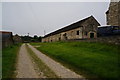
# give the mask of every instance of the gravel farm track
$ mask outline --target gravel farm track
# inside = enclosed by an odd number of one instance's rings
[[[25,44],[22,44],[22,45],[19,52],[17,64],[16,77],[17,78],[44,78],[44,77],[39,75],[38,72],[39,71],[36,71],[33,63],[30,57],[29,53],[26,48]],[[39,51],[35,48],[29,44],[27,44],[29,48],[33,51],[35,55],[37,55],[38,58],[40,58],[40,60],[48,66],[59,78],[78,78],[84,80],[86,79],[82,76],[80,75],[79,75],[67,68],[62,65],[49,57]]]

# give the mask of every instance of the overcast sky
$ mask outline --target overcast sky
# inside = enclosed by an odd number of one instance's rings
[[[27,35],[27,33],[31,33],[29,34],[32,35],[32,36],[36,34],[39,36],[43,36],[44,34],[44,29],[46,33],[46,34],[54,31],[75,22],[90,16],[91,15],[93,15],[98,21],[101,25],[106,25],[106,17],[105,13],[108,9],[109,5],[109,2],[3,2],[2,5],[2,28],[3,30],[7,30],[11,31],[15,34],[23,35]]]

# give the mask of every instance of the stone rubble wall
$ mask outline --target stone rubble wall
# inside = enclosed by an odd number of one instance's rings
[[[100,37],[93,39],[82,39],[70,40],[67,41],[77,41],[90,42],[94,42],[107,43],[111,44],[120,45],[120,35],[114,35],[114,36]]]
[[[110,5],[108,13],[106,14],[107,18],[107,25],[118,26],[120,26],[120,1],[118,2],[111,2]]]

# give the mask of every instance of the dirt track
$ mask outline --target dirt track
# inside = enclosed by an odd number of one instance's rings
[[[37,56],[47,65],[50,69],[56,73],[56,75],[60,77],[61,78],[83,78],[84,80],[84,77],[79,75],[67,68],[63,66],[59,63],[55,61],[49,57],[45,55],[39,51],[29,44],[28,45]]]
[[[23,44],[20,49],[20,50],[18,58],[17,72],[16,70],[17,73],[17,76],[15,77],[20,78],[39,78],[38,74],[35,72],[33,64],[30,58],[26,49],[25,44]]]
[[[20,51],[18,57],[17,72],[16,70],[17,74],[16,78],[43,78],[39,76],[37,72],[39,71],[35,71],[34,64],[33,64],[29,54],[26,48],[25,44],[23,44],[20,49]],[[28,47],[38,56],[39,59],[40,57],[41,61],[47,65],[59,78],[79,78],[81,79],[82,77],[82,80],[85,79],[83,76],[79,75],[67,68],[63,66],[59,63],[55,61],[49,57],[45,55],[29,44],[28,43]]]

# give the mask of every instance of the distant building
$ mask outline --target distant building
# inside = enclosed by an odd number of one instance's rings
[[[93,38],[97,38],[97,27],[100,26],[100,25],[96,19],[92,16],[89,17],[77,22],[63,28],[58,30],[46,35],[42,38],[42,42],[48,42],[61,41],[73,39],[78,39]]]
[[[13,36],[13,39],[15,44],[23,42],[22,41],[22,40],[20,36],[16,34],[16,35]]]
[[[120,26],[120,1],[118,2],[111,2],[109,8],[109,9],[106,13],[107,21],[107,25],[116,26]],[[111,0],[111,1],[112,1],[113,0]]]
[[[8,47],[9,46],[13,44],[13,39],[12,32],[2,31],[0,31],[0,35],[2,38],[2,48]]]

